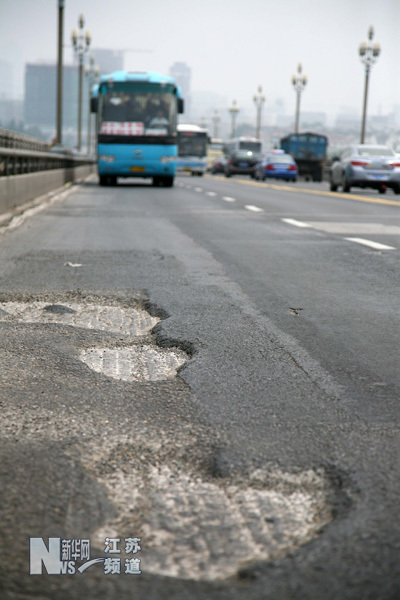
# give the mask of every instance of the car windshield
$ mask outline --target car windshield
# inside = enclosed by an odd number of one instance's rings
[[[249,150],[255,153],[257,153],[261,152],[262,148],[261,149],[262,144],[259,142],[245,141],[241,140],[243,141],[240,141],[240,149],[243,150]]]
[[[359,146],[358,149],[358,154],[361,156],[388,156],[390,157],[395,155],[394,151],[387,147],[365,146]]]

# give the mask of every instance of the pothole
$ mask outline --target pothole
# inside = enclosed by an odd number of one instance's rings
[[[85,303],[65,302],[56,304],[40,301],[35,301],[30,303],[12,301],[0,303],[0,307],[6,314],[0,313],[0,320],[15,320],[26,323],[55,323],[133,336],[140,336],[148,334],[160,319],[152,316],[145,310],[138,308],[125,308],[117,306],[111,306]]]
[[[74,302],[50,303],[43,301],[22,302],[11,301],[0,303],[0,321],[8,321],[25,323],[58,324],[122,335],[130,339],[141,338],[148,335],[160,319],[151,315],[142,308],[126,308],[118,306]],[[185,352],[176,348],[161,348],[150,343],[150,338],[148,344],[134,344],[122,347],[93,347],[80,351],[79,359],[95,372],[123,381],[160,381],[175,378],[178,369],[190,358]]]
[[[153,346],[142,345],[122,348],[91,348],[80,352],[80,359],[93,370],[113,378],[125,381],[157,381],[174,378],[179,368],[189,359],[185,352],[174,348],[170,350]]]
[[[316,537],[320,530],[333,519],[329,498],[332,491],[330,482],[323,472],[309,470],[294,474],[275,469],[255,470],[246,481],[230,481],[220,478],[204,477],[178,464],[158,464],[148,456],[139,460],[140,466],[129,469],[127,463],[118,468],[112,461],[107,475],[103,472],[99,479],[108,489],[109,498],[118,509],[118,518],[106,523],[92,535],[93,542],[103,546],[106,537],[138,536],[142,539],[141,566],[143,572],[177,578],[209,581],[226,579],[252,563],[280,558]],[[121,449],[122,454],[130,449]]]

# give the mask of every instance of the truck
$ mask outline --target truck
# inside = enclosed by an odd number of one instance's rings
[[[313,179],[313,181],[322,181],[323,177],[323,171],[327,155],[328,140],[327,136],[318,133],[307,132],[303,133],[298,133],[290,134],[280,140],[281,149],[287,153],[292,155],[296,162],[300,175],[304,176],[306,180]]]

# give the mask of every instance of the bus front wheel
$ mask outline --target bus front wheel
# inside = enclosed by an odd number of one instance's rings
[[[111,176],[107,175],[105,176],[99,176],[99,182],[101,186],[116,186],[117,184],[117,177],[115,176]]]
[[[165,188],[166,187],[172,187],[174,183],[174,178],[172,177],[164,177],[162,181]]]
[[[172,187],[174,182],[174,177],[153,177],[153,184],[154,186],[158,186],[162,185],[164,187]]]

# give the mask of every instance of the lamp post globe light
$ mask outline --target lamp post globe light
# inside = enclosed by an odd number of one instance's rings
[[[98,82],[99,72],[99,66],[94,64],[95,60],[92,54],[89,60],[89,65],[85,65],[85,75],[88,81],[89,110],[88,115],[87,141],[87,154],[90,155],[91,153],[91,120],[92,116],[91,111],[91,97],[93,86]]]
[[[83,30],[85,22],[83,15],[80,15],[78,23],[79,25],[79,30],[74,29],[71,35],[72,43],[75,54],[78,59],[79,65],[78,99],[78,133],[77,150],[80,151],[81,147],[81,137],[82,115],[82,98],[83,76],[83,67],[85,55],[88,53],[91,40],[91,36],[89,31],[84,32]]]
[[[294,90],[296,93],[296,103],[295,126],[295,133],[299,132],[300,105],[301,94],[307,83],[307,79],[306,75],[302,74],[302,63],[298,63],[297,74],[292,75],[292,83]]]
[[[361,61],[365,67],[365,83],[364,92],[363,109],[361,133],[360,143],[363,144],[365,140],[366,120],[369,77],[371,68],[378,58],[380,54],[380,44],[377,42],[373,43],[372,41],[374,37],[374,30],[371,25],[368,32],[368,42],[362,42],[359,47],[359,54]]]
[[[262,107],[265,101],[265,97],[262,93],[262,89],[261,84],[258,88],[257,92],[258,93],[253,95],[253,100],[256,106],[257,113],[256,128],[256,138],[258,139],[260,138],[261,120],[261,115]]]
[[[230,108],[228,109],[231,115],[231,139],[233,139],[235,135],[235,133],[236,117],[240,110],[238,106],[237,105],[236,100],[234,99]]]

